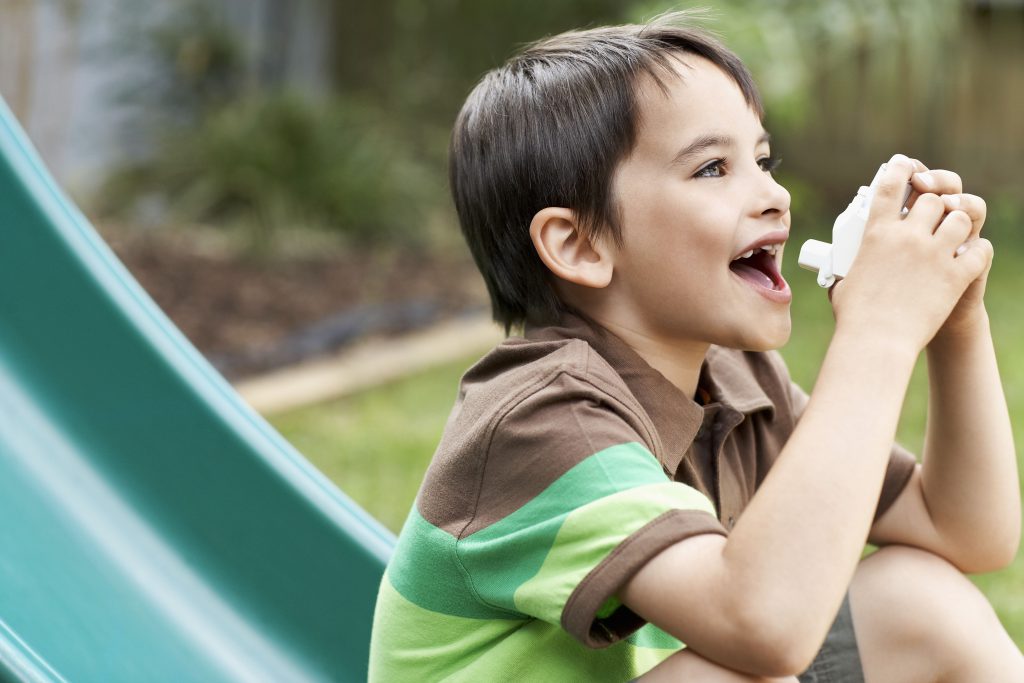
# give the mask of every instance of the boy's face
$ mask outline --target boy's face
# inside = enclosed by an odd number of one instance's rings
[[[709,343],[749,350],[765,350],[782,346],[790,336],[790,290],[780,273],[782,244],[788,238],[790,195],[770,175],[770,146],[758,116],[745,101],[737,84],[711,62],[688,54],[676,68],[679,78],[664,78],[668,96],[651,81],[639,87],[640,123],[636,147],[617,169],[613,184],[622,219],[623,247],[613,251],[614,270],[608,294],[620,320],[642,334],[673,343],[684,342]],[[778,252],[756,254],[759,246]],[[737,258],[753,249],[753,257]]]

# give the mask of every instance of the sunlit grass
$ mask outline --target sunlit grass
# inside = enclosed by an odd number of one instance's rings
[[[467,358],[461,361],[435,368],[351,397],[318,405],[272,418],[273,425],[315,465],[384,525],[397,532],[404,521],[438,441],[454,401],[460,376],[477,358]]]
[[[322,471],[385,525],[397,532],[405,518],[442,431],[455,396],[459,377],[476,358],[467,358],[364,393],[274,418],[271,422]],[[1024,270],[1015,268],[1016,256],[1003,252],[994,267],[987,298],[1004,382],[1018,443],[1024,433],[1024,351],[1016,342],[1024,336],[1024,311],[1019,292],[1024,291]],[[794,254],[787,256],[787,276],[795,291],[793,338],[783,351],[795,380],[808,389],[812,386],[832,329],[832,312],[823,291],[817,288],[812,275],[796,269]],[[1024,645],[1024,555],[1019,554],[1015,563],[1004,571],[975,578],[977,584],[987,594],[1018,645]],[[913,451],[920,452],[923,442],[927,389],[925,367],[922,361],[914,373],[897,438]]]

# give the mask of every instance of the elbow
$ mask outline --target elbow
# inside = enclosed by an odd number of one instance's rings
[[[1019,549],[1020,539],[1020,525],[1006,525],[1008,527],[974,535],[970,543],[961,543],[949,559],[961,572],[968,574],[980,574],[1002,570],[1009,566],[1015,559]]]
[[[1004,569],[1014,562],[1020,549],[1021,537],[1020,513],[1018,508],[1018,513],[1015,518],[1016,523],[1008,534],[1005,540],[1000,546],[999,553],[996,558],[996,565],[991,571]]]
[[[748,656],[749,673],[769,678],[797,676],[807,670],[817,654],[827,633],[827,626],[823,629],[814,627],[794,604],[790,619],[785,614],[765,612],[759,613],[749,609],[737,627],[742,630]]]
[[[1001,542],[993,540],[989,542],[985,548],[975,550],[971,555],[955,563],[962,573],[973,574],[980,574],[998,571],[1006,568],[1014,561],[1019,549],[1019,537],[1012,537]]]
[[[1015,540],[1014,542],[1002,544],[999,548],[993,549],[979,566],[971,570],[971,573],[985,573],[998,571],[1006,568],[1013,563],[1018,551],[1019,543]]]
[[[820,648],[821,643],[806,639],[801,640],[793,637],[791,633],[762,638],[759,644],[760,654],[760,664],[758,674],[769,678],[784,677],[794,677],[804,672],[809,668]]]

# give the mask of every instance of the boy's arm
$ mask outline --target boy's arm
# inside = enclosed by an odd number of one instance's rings
[[[869,539],[876,544],[900,543],[919,547],[939,554],[965,572],[991,571],[1006,566],[1015,556],[1020,536],[1020,496],[1015,454],[1009,420],[986,322],[985,330],[964,338],[936,340],[928,349],[930,384],[928,427],[923,461],[900,496],[874,526]]]
[[[874,526],[869,539],[876,544],[901,543],[926,549],[942,556],[965,572],[992,571],[1011,562],[1018,548],[1020,536],[1020,497],[1016,458],[1010,421],[999,373],[983,298],[988,269],[969,286],[948,320],[927,347],[929,375],[929,411],[923,461],[900,496]],[[933,172],[939,191],[959,196],[959,204],[973,219],[972,239],[978,236],[985,218],[985,202],[972,195],[960,195],[960,178],[948,172]]]
[[[955,259],[952,252],[970,235],[970,221],[962,211],[946,214],[937,195],[922,195],[905,220],[898,220],[903,188],[914,170],[908,162],[894,160],[880,186],[857,263],[833,295],[838,324],[809,403],[790,440],[728,538],[697,536],[667,549],[638,572],[619,592],[623,603],[709,659],[731,668],[761,675],[788,675],[804,670],[817,652],[856,568],[880,492],[903,399],[916,357],[949,314],[969,283],[985,271],[992,252],[981,239]]]
[[[899,352],[880,339],[836,336],[824,361],[816,388],[796,430],[728,537],[706,535],[688,539],[664,551],[637,573],[620,594],[622,601],[640,615],[681,639],[701,656],[733,669],[763,676],[792,675],[804,670],[818,650],[856,568],[883,482],[900,407],[916,354],[912,349]]]

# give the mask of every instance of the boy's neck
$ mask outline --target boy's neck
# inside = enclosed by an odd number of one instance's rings
[[[706,343],[662,339],[638,330],[630,326],[595,318],[596,322],[614,334],[631,348],[652,367],[660,373],[687,396],[691,398],[695,397],[703,362],[710,345]]]

